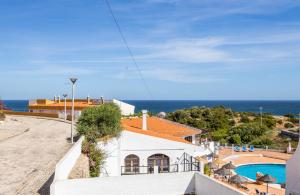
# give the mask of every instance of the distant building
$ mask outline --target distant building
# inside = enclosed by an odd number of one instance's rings
[[[55,113],[59,114],[60,118],[63,118],[65,113],[65,103],[64,99],[60,99],[60,97],[56,97],[52,100],[44,99],[38,99],[29,101],[29,105],[28,106],[29,112],[40,113]],[[126,103],[118,100],[112,99],[114,100],[104,100],[103,98],[97,99],[92,99],[88,97],[85,99],[75,99],[74,103],[74,107],[75,115],[76,117],[80,116],[81,112],[86,108],[96,106],[110,102],[112,102],[119,106],[123,116],[124,114],[125,116],[134,114],[135,106]],[[72,103],[72,99],[67,99],[66,102],[66,111],[67,115],[71,115]]]

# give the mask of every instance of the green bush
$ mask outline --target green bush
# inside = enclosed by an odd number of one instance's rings
[[[105,153],[101,150],[96,147],[96,144],[90,144],[89,147],[89,152],[88,157],[89,157],[90,175],[92,177],[98,177],[100,174],[100,168],[103,166],[105,158]]]
[[[209,175],[210,177],[211,173],[211,170],[208,165],[209,164],[205,164],[204,167],[204,173],[205,175]]]
[[[81,150],[83,154],[88,154],[89,152],[90,146],[90,142],[86,139],[88,138],[85,138],[82,143],[82,147]]]
[[[265,134],[268,130],[269,129],[265,126],[260,126],[260,124],[259,123],[251,122],[252,123],[248,123],[240,125],[241,126],[234,127],[229,130],[229,136],[232,138],[228,140],[232,143],[235,144],[237,140],[233,139],[232,136],[235,135],[239,135],[240,138],[242,143],[249,143],[255,139]]]
[[[249,117],[245,115],[241,115],[241,117],[240,122],[245,123],[249,123],[250,121]]]
[[[294,126],[292,123],[288,122],[284,124],[284,127],[287,128],[293,128]]]
[[[0,111],[0,121],[6,120],[5,119],[5,114],[1,109]]]
[[[273,144],[273,141],[269,138],[266,136],[262,136],[260,137],[255,139],[250,143],[253,145],[267,145],[269,146]]]
[[[241,144],[242,143],[240,135],[236,134],[232,135],[229,139],[229,142],[233,144]]]
[[[78,120],[77,127],[77,129],[79,133],[84,135],[93,142],[95,142],[95,139],[104,137],[105,136],[109,136],[114,137],[119,135],[121,131],[121,112],[118,106],[113,103],[107,103],[102,105],[94,107],[91,107],[84,110]]]
[[[211,133],[213,141],[220,141],[222,139],[226,139],[228,135],[228,130],[226,129],[219,129],[219,130],[212,132],[212,135]]]
[[[212,108],[202,107],[195,107],[188,109],[178,110],[174,112],[168,113],[166,118],[170,120],[202,129],[207,129],[212,131],[216,131],[219,129],[227,129],[233,125],[234,125],[233,116],[235,114],[228,109],[222,106],[217,106]]]
[[[281,119],[276,122],[280,125],[284,124],[283,123],[283,119],[282,121]]]
[[[90,176],[93,177],[98,177],[100,174],[100,169],[104,162],[105,158],[105,153],[97,147],[97,139],[107,136],[111,137],[115,137],[119,135],[121,131],[121,112],[118,106],[113,103],[108,103],[95,107],[91,107],[84,110],[81,115],[78,121],[77,125],[77,129],[80,134],[85,136],[85,139],[82,144],[82,153],[86,154],[89,158],[89,162]]]

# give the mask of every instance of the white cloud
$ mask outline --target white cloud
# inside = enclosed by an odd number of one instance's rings
[[[151,79],[156,80],[173,82],[180,83],[207,83],[222,82],[227,80],[228,79],[221,78],[216,76],[212,74],[202,74],[188,71],[183,67],[176,67],[162,68],[158,66],[154,66],[151,68],[149,67],[142,70],[141,71],[143,75],[144,78],[148,80]],[[113,75],[114,78],[119,79],[136,79],[138,78],[138,74],[136,70],[132,69],[133,70],[128,70],[125,72],[120,72],[119,74]]]
[[[12,74],[25,75],[29,75],[48,76],[52,76],[63,75],[67,76],[78,75],[84,75],[95,74],[96,72],[97,71],[88,68],[71,66],[64,66],[52,65],[48,65],[46,66],[41,66],[28,68],[24,69],[20,69],[15,71],[7,71],[7,74],[12,73]]]
[[[167,60],[180,62],[187,63],[199,63],[214,62],[218,62],[225,61],[230,59],[230,55],[226,52],[218,48],[218,46],[222,45],[223,41],[221,38],[205,38],[201,39],[188,39],[170,40],[166,43],[152,44],[152,47],[147,46],[149,51],[148,51],[143,55],[137,55],[137,60],[154,60],[152,59],[161,60]]]

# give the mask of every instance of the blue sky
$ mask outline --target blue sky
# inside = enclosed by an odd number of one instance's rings
[[[300,83],[300,1],[296,0],[169,0],[110,0],[111,5],[152,94],[148,93],[124,45],[106,5],[104,0],[1,0],[0,9],[0,58],[1,76],[0,95],[2,99],[29,99],[45,97],[49,98],[70,91],[71,87],[68,81],[69,76],[78,76],[77,96],[84,97],[88,94],[92,97],[100,97],[126,99],[272,99],[300,99],[300,91],[297,87]]]

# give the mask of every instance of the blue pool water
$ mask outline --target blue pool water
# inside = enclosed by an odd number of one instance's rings
[[[273,177],[276,178],[276,183],[285,183],[286,179],[286,174],[285,176],[286,170],[286,166],[282,164],[251,164],[247,165],[243,165],[236,168],[235,171],[238,174],[254,180],[256,180],[256,173],[259,172],[263,173],[264,174],[269,174]]]

